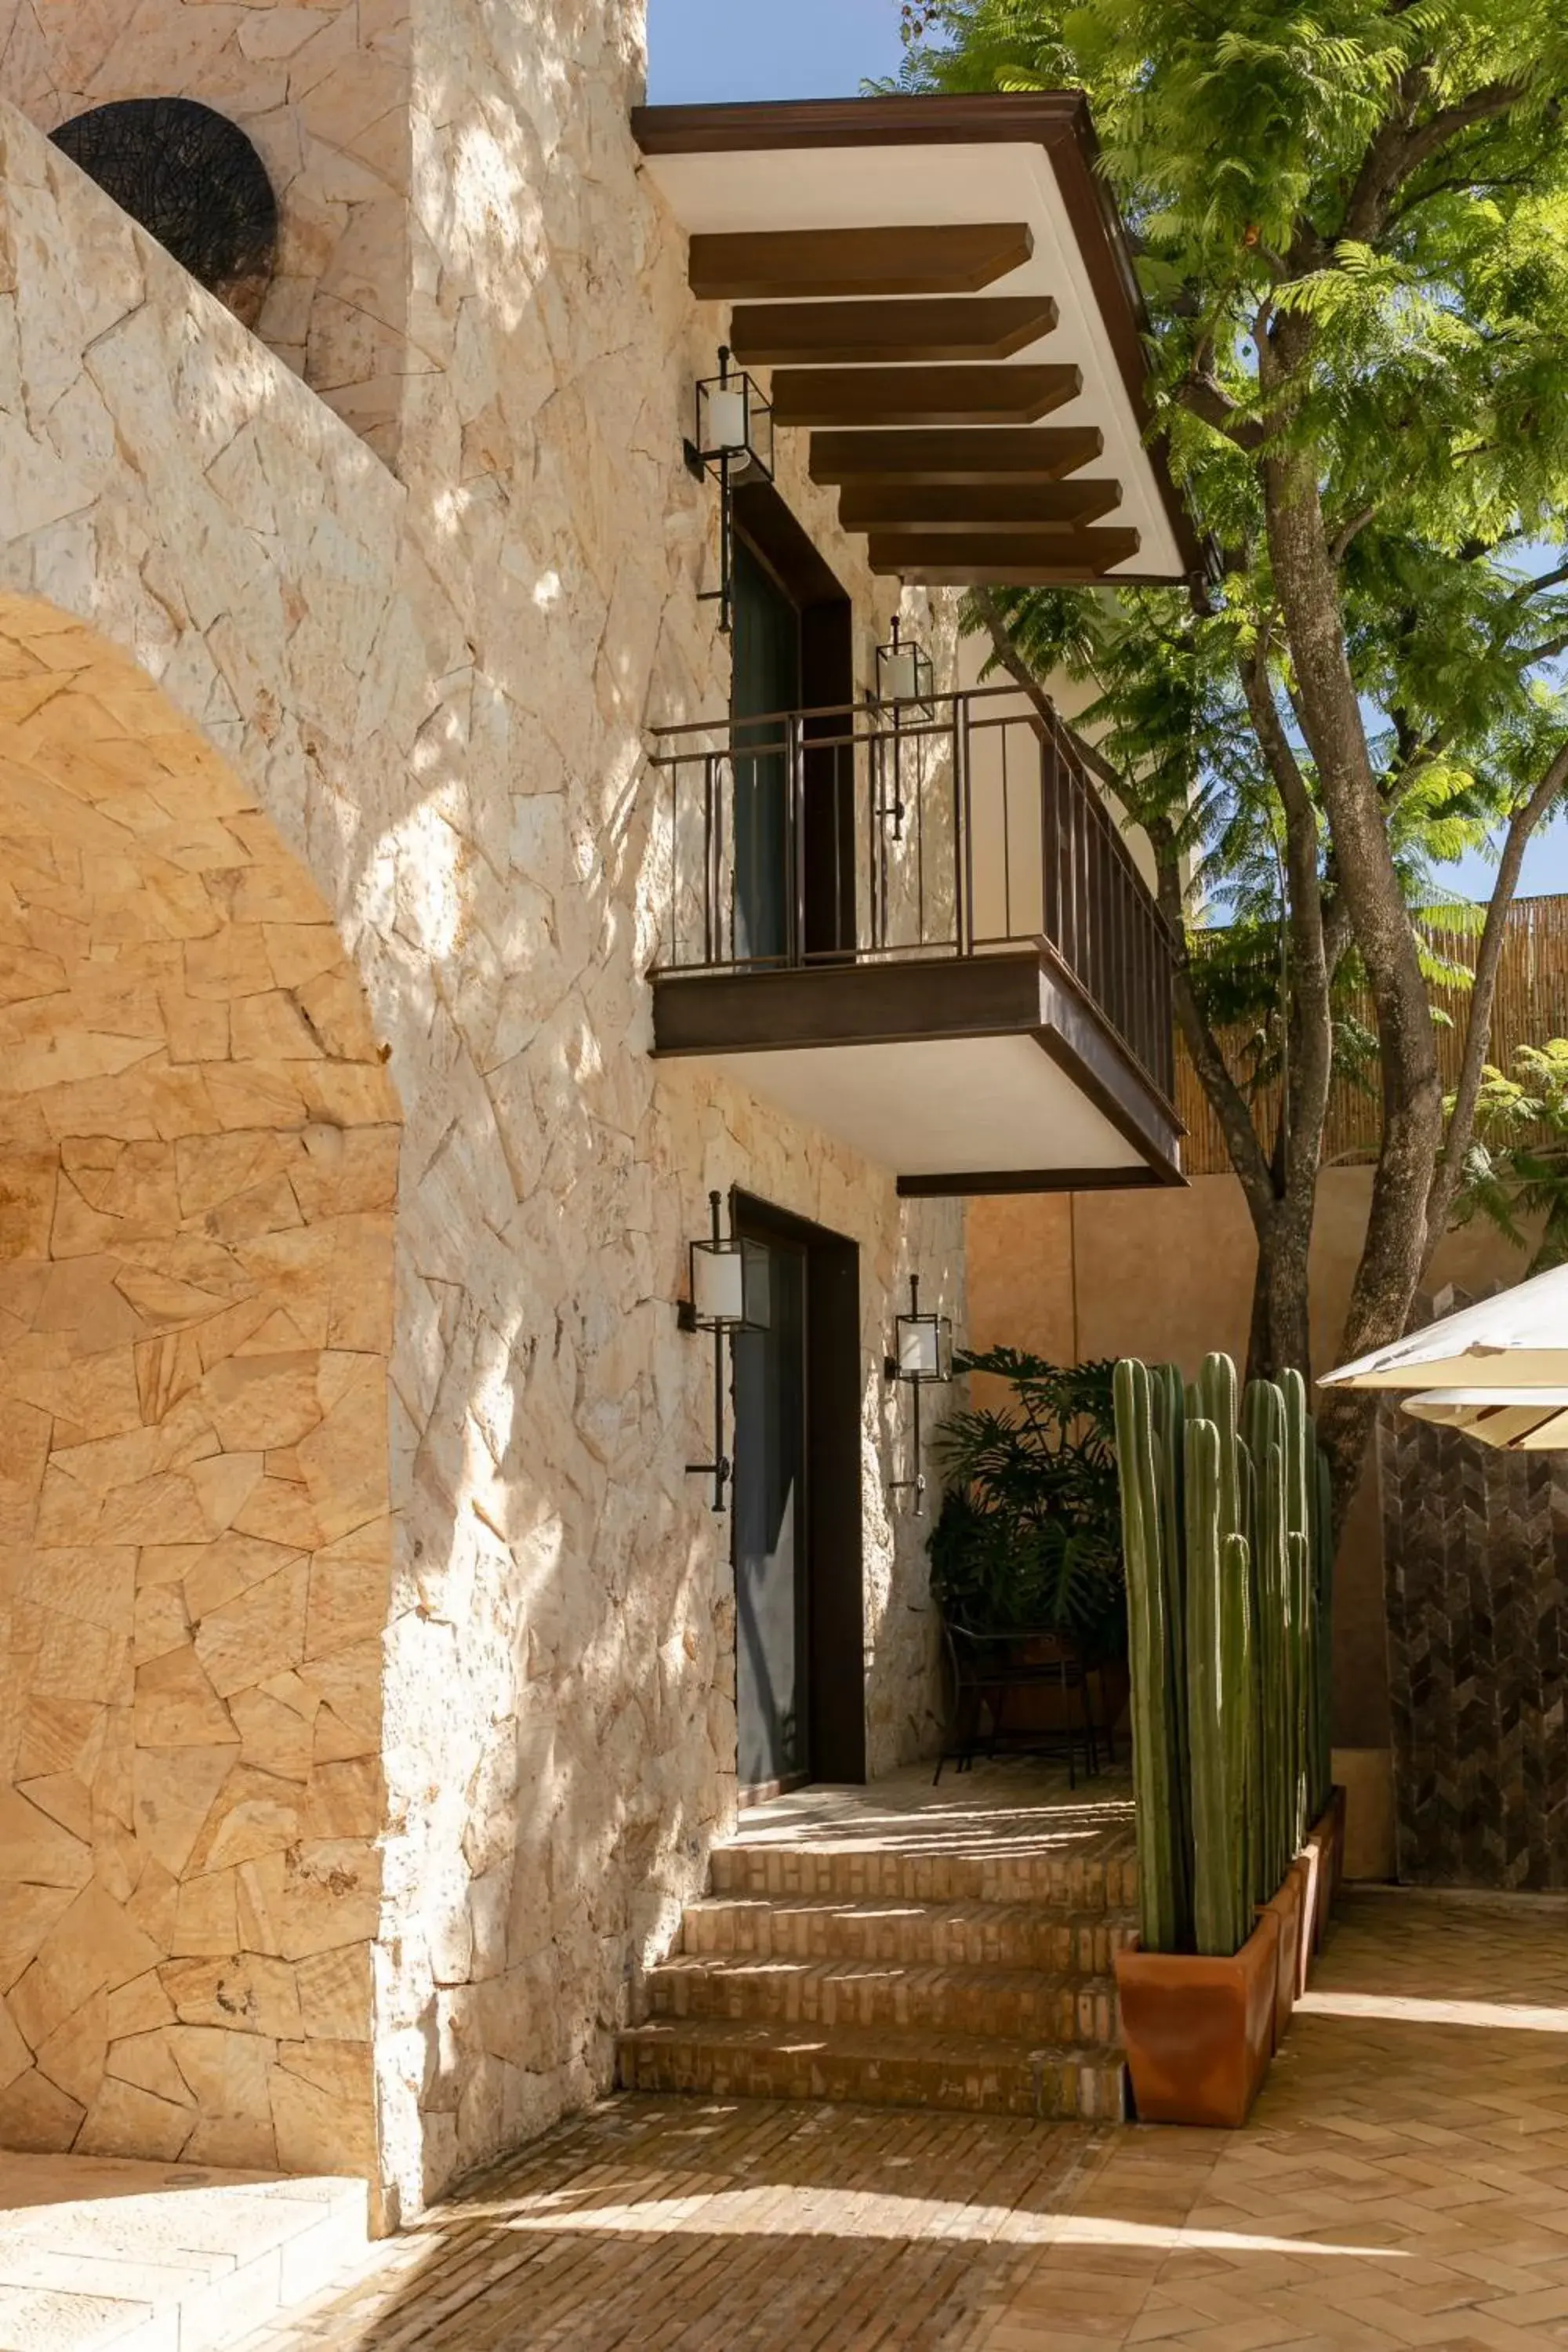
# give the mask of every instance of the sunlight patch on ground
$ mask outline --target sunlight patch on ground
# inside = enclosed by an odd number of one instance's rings
[[[1568,2034],[1568,2007],[1503,2003],[1476,2000],[1421,1998],[1403,1995],[1310,1990],[1296,2002],[1297,2012],[1352,2019]]]
[[[1395,2261],[1410,2259],[1396,2250],[1192,2226],[1153,2224],[1112,2216],[1027,2212],[1012,2208],[850,2189],[770,2185],[626,2202],[574,2204],[571,2190],[524,2200],[520,2207],[492,2209],[509,2230],[526,2232],[588,2231],[612,2234],[798,2237],[816,2235],[894,2242],[934,2237],[973,2242],[1280,2254]]]

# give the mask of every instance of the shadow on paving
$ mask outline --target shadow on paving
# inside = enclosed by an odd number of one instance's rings
[[[924,2352],[963,2345],[985,2310],[1005,2300],[1105,2143],[1106,2133],[1081,2126],[886,2110],[631,2097],[615,2100],[479,2177],[394,2248],[398,2276],[384,2272],[279,2339],[291,2352],[318,2345],[347,2352],[484,2352],[489,2346],[576,2352],[687,2346],[798,2352],[879,2346]]]
[[[1101,2352],[1153,2340],[1177,2352],[1532,2352],[1568,2341],[1568,1924],[1561,1904],[1395,1893],[1352,1895],[1249,2126],[1239,2133],[1060,2125],[898,2110],[652,2098],[615,2099],[476,2179],[421,2227],[384,2247],[363,2284],[247,2352]]]

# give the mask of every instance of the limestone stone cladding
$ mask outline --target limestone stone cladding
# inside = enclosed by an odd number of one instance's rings
[[[674,1318],[709,1188],[738,1184],[859,1246],[868,1763],[881,1771],[928,1746],[936,1683],[921,1523],[889,1509],[888,1481],[909,1473],[907,1406],[879,1367],[910,1270],[963,1322],[959,1206],[899,1201],[892,1174],[699,1070],[652,1060],[649,967],[668,914],[668,843],[644,764],[645,727],[724,709],[728,662],[699,590],[712,574],[713,498],[681,465],[689,389],[722,331],[688,296],[683,244],[638,177],[626,116],[640,71],[640,9],[605,0],[500,5],[47,8],[36,0],[5,48],[5,90],[33,99],[20,66],[93,20],[190,48],[184,90],[258,123],[205,58],[298,57],[315,37],[401,41],[411,179],[406,345],[391,430],[358,434],[50,147],[37,123],[0,104],[0,593],[6,594],[0,829],[24,845],[0,877],[5,1216],[1,1302],[6,1602],[30,1682],[64,1712],[6,1728],[10,1880],[35,1891],[5,1913],[0,2136],[150,2153],[183,2153],[371,2170],[384,2223],[604,2086],[641,1973],[665,1952],[735,1806],[734,1607],[728,1526],[684,1465],[706,1455],[711,1359]],[[854,598],[862,670],[889,607],[786,446],[780,488]],[[326,909],[342,955],[290,956]],[[112,1920],[113,1959],[80,1960]],[[390,1240],[391,1311],[374,1268]]]
[[[155,95],[195,97],[240,124],[262,155],[280,205],[279,266],[258,326],[262,339],[385,455],[394,447],[403,382],[422,361],[410,330],[410,8],[398,0],[0,0],[0,91],[46,131],[104,102]]]

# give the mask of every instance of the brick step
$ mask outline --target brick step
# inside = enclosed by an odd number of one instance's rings
[[[900,2030],[921,2033],[972,2035],[1075,2047],[1110,2048],[1121,2041],[1116,1988],[1112,1979],[1040,1971],[872,1962],[681,1955],[651,1970],[647,1983],[653,2017]]]
[[[1127,1907],[1136,1902],[1136,1862],[1074,1859],[1050,1854],[958,1855],[740,1841],[716,1847],[711,1854],[711,1890],[714,1895],[784,1897],[836,1897],[851,1901],[975,1902],[1007,1905],[1043,1903],[1072,1913]]]
[[[1121,2121],[1125,2114],[1123,2069],[1119,2056],[963,2034],[917,2035],[888,2031],[658,2019],[620,2036],[620,2081],[628,2091],[821,2101],[1009,2115],[1046,2120],[1074,2118]]]
[[[1046,1969],[1104,1977],[1111,1972],[1114,1953],[1136,1934],[1135,1914],[1104,1910],[1055,1913],[1037,1904],[864,1902],[713,1895],[686,1907],[681,1947],[687,1956],[721,1956]]]

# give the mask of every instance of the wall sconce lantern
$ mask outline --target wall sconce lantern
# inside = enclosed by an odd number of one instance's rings
[[[698,383],[695,394],[695,436],[683,444],[687,467],[698,480],[710,475],[719,481],[721,495],[720,562],[721,583],[717,590],[700,593],[700,601],[717,601],[721,604],[720,631],[728,635],[732,621],[733,535],[732,490],[735,479],[756,472],[771,482],[773,475],[773,409],[749,373],[732,366],[729,347],[721,345],[719,375]]]
[[[915,1476],[890,1482],[892,1491],[913,1489],[915,1516],[923,1516],[926,1481],[921,1463],[921,1396],[923,1386],[950,1383],[953,1376],[951,1320],[938,1313],[921,1312],[920,1306],[920,1276],[910,1276],[910,1309],[896,1318],[896,1352],[884,1360],[886,1377],[911,1386]]]
[[[742,1332],[766,1330],[770,1320],[768,1255],[763,1244],[732,1234],[726,1239],[721,1231],[721,1195],[716,1190],[710,1192],[711,1230],[709,1238],[689,1244],[689,1297],[678,1306],[678,1322],[683,1330],[711,1334],[714,1341],[714,1438],[712,1461],[686,1466],[689,1474],[710,1475],[714,1479],[713,1510],[718,1514],[725,1508],[725,1490],[732,1476],[732,1464],[724,1450],[724,1339]]]
[[[910,708],[914,715],[929,720],[934,718],[934,664],[917,638],[903,636],[898,614],[893,615],[890,643],[876,649],[877,675],[876,698],[880,706],[893,709],[896,722],[901,706]]]

